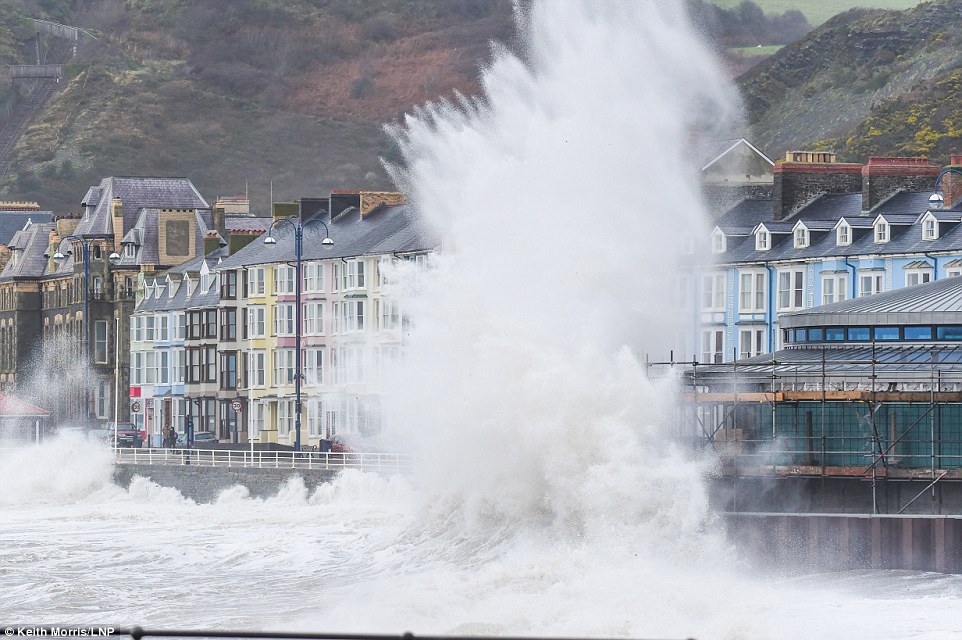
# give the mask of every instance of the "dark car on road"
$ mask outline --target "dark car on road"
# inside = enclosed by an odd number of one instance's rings
[[[218,443],[219,441],[215,434],[213,432],[205,431],[194,432],[193,443],[196,444],[203,444]],[[177,441],[177,446],[185,446],[187,443],[187,433],[178,434]]]
[[[139,448],[143,445],[144,435],[133,423],[118,423],[116,433],[117,443],[117,447],[124,448]]]

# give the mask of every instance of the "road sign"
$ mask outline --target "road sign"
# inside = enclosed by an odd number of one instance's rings
[[[134,401],[131,405],[131,411],[135,413],[139,413],[141,410],[141,405],[139,401]]]
[[[231,404],[232,409],[236,412],[242,411],[241,410],[243,405],[241,400],[239,399],[234,399]]]

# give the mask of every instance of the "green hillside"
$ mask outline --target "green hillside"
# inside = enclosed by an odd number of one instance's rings
[[[39,17],[86,28],[100,38],[86,38],[70,62],[67,76],[45,110],[17,143],[12,171],[0,185],[0,198],[37,199],[43,207],[61,212],[76,210],[87,187],[107,175],[187,175],[209,197],[249,192],[255,205],[265,211],[272,184],[276,199],[322,194],[333,188],[390,187],[379,158],[394,158],[395,151],[382,126],[418,104],[457,92],[476,92],[479,63],[488,55],[490,39],[510,41],[513,30],[510,0],[203,0],[0,0],[0,64],[34,61],[36,31],[26,17]],[[22,91],[0,76],[0,126]],[[69,53],[63,42],[43,35],[43,51]]]
[[[876,107],[889,103],[900,104],[949,78],[953,71],[962,67],[962,13],[958,0],[941,0],[925,3],[907,11],[853,10],[834,18],[798,42],[786,47],[739,78],[754,142],[777,156],[790,149],[807,147],[820,140],[847,141]],[[911,146],[908,139],[921,131],[922,121],[916,121],[898,132],[890,127],[891,135],[875,141],[878,152],[887,153]],[[869,148],[869,143],[852,139],[852,149]],[[937,155],[944,145],[934,145],[932,149],[934,158],[946,159]]]
[[[802,12],[813,26],[820,25],[839,13],[855,8],[906,9],[919,5],[919,0],[753,0],[767,13],[782,13],[789,10],[796,9]],[[711,0],[717,5],[726,8],[733,8],[738,6],[743,0]]]
[[[931,85],[922,86],[899,97],[876,106],[868,118],[858,125],[852,133],[845,138],[824,141],[821,146],[842,149],[842,160],[855,160],[877,155],[927,156],[944,162],[949,156],[962,152],[962,103],[959,99],[962,94],[962,70],[956,70],[945,78]]]

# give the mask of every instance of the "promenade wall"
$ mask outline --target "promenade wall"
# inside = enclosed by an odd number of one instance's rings
[[[252,497],[266,498],[277,494],[280,487],[292,477],[301,477],[309,491],[313,491],[319,484],[330,481],[337,471],[322,469],[263,468],[249,467],[221,467],[178,465],[167,465],[126,463],[114,465],[114,483],[127,488],[135,475],[147,478],[159,485],[176,489],[186,497],[200,503],[211,503],[224,490],[237,485],[245,486]]]

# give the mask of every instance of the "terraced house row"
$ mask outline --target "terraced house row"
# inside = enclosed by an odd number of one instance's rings
[[[302,278],[296,278],[295,236],[290,224],[275,224],[270,234],[277,243],[267,244],[263,235],[233,252],[228,244],[170,270],[143,278],[143,294],[130,318],[130,419],[145,429],[152,444],[170,427],[182,434],[190,420],[195,431],[212,431],[221,442],[295,444],[296,317],[301,317],[301,374],[303,402],[301,447],[322,447],[340,434],[372,435],[381,429],[382,409],[378,385],[382,370],[398,361],[403,340],[403,292],[391,276],[402,261],[421,269],[440,243],[398,194],[374,192],[336,192],[328,199],[275,207],[274,218],[249,218],[261,224],[250,235],[265,234],[273,222],[289,214],[303,221]],[[328,229],[334,246],[323,246]],[[295,303],[297,287],[301,295],[300,310]]]
[[[771,171],[767,193],[756,176],[750,183],[720,181],[706,187],[706,191],[725,192],[730,206],[717,207],[710,238],[692,255],[693,273],[684,299],[693,322],[680,358],[708,364],[741,360],[781,350],[788,335],[780,320],[784,314],[962,275],[962,156],[955,156],[944,170],[922,158],[870,158],[866,164],[838,163],[833,153],[790,152],[784,161],[769,164]],[[754,166],[764,166],[759,150],[743,144],[732,148],[755,153]],[[937,184],[943,202],[930,202]],[[740,191],[745,197],[730,197]]]

